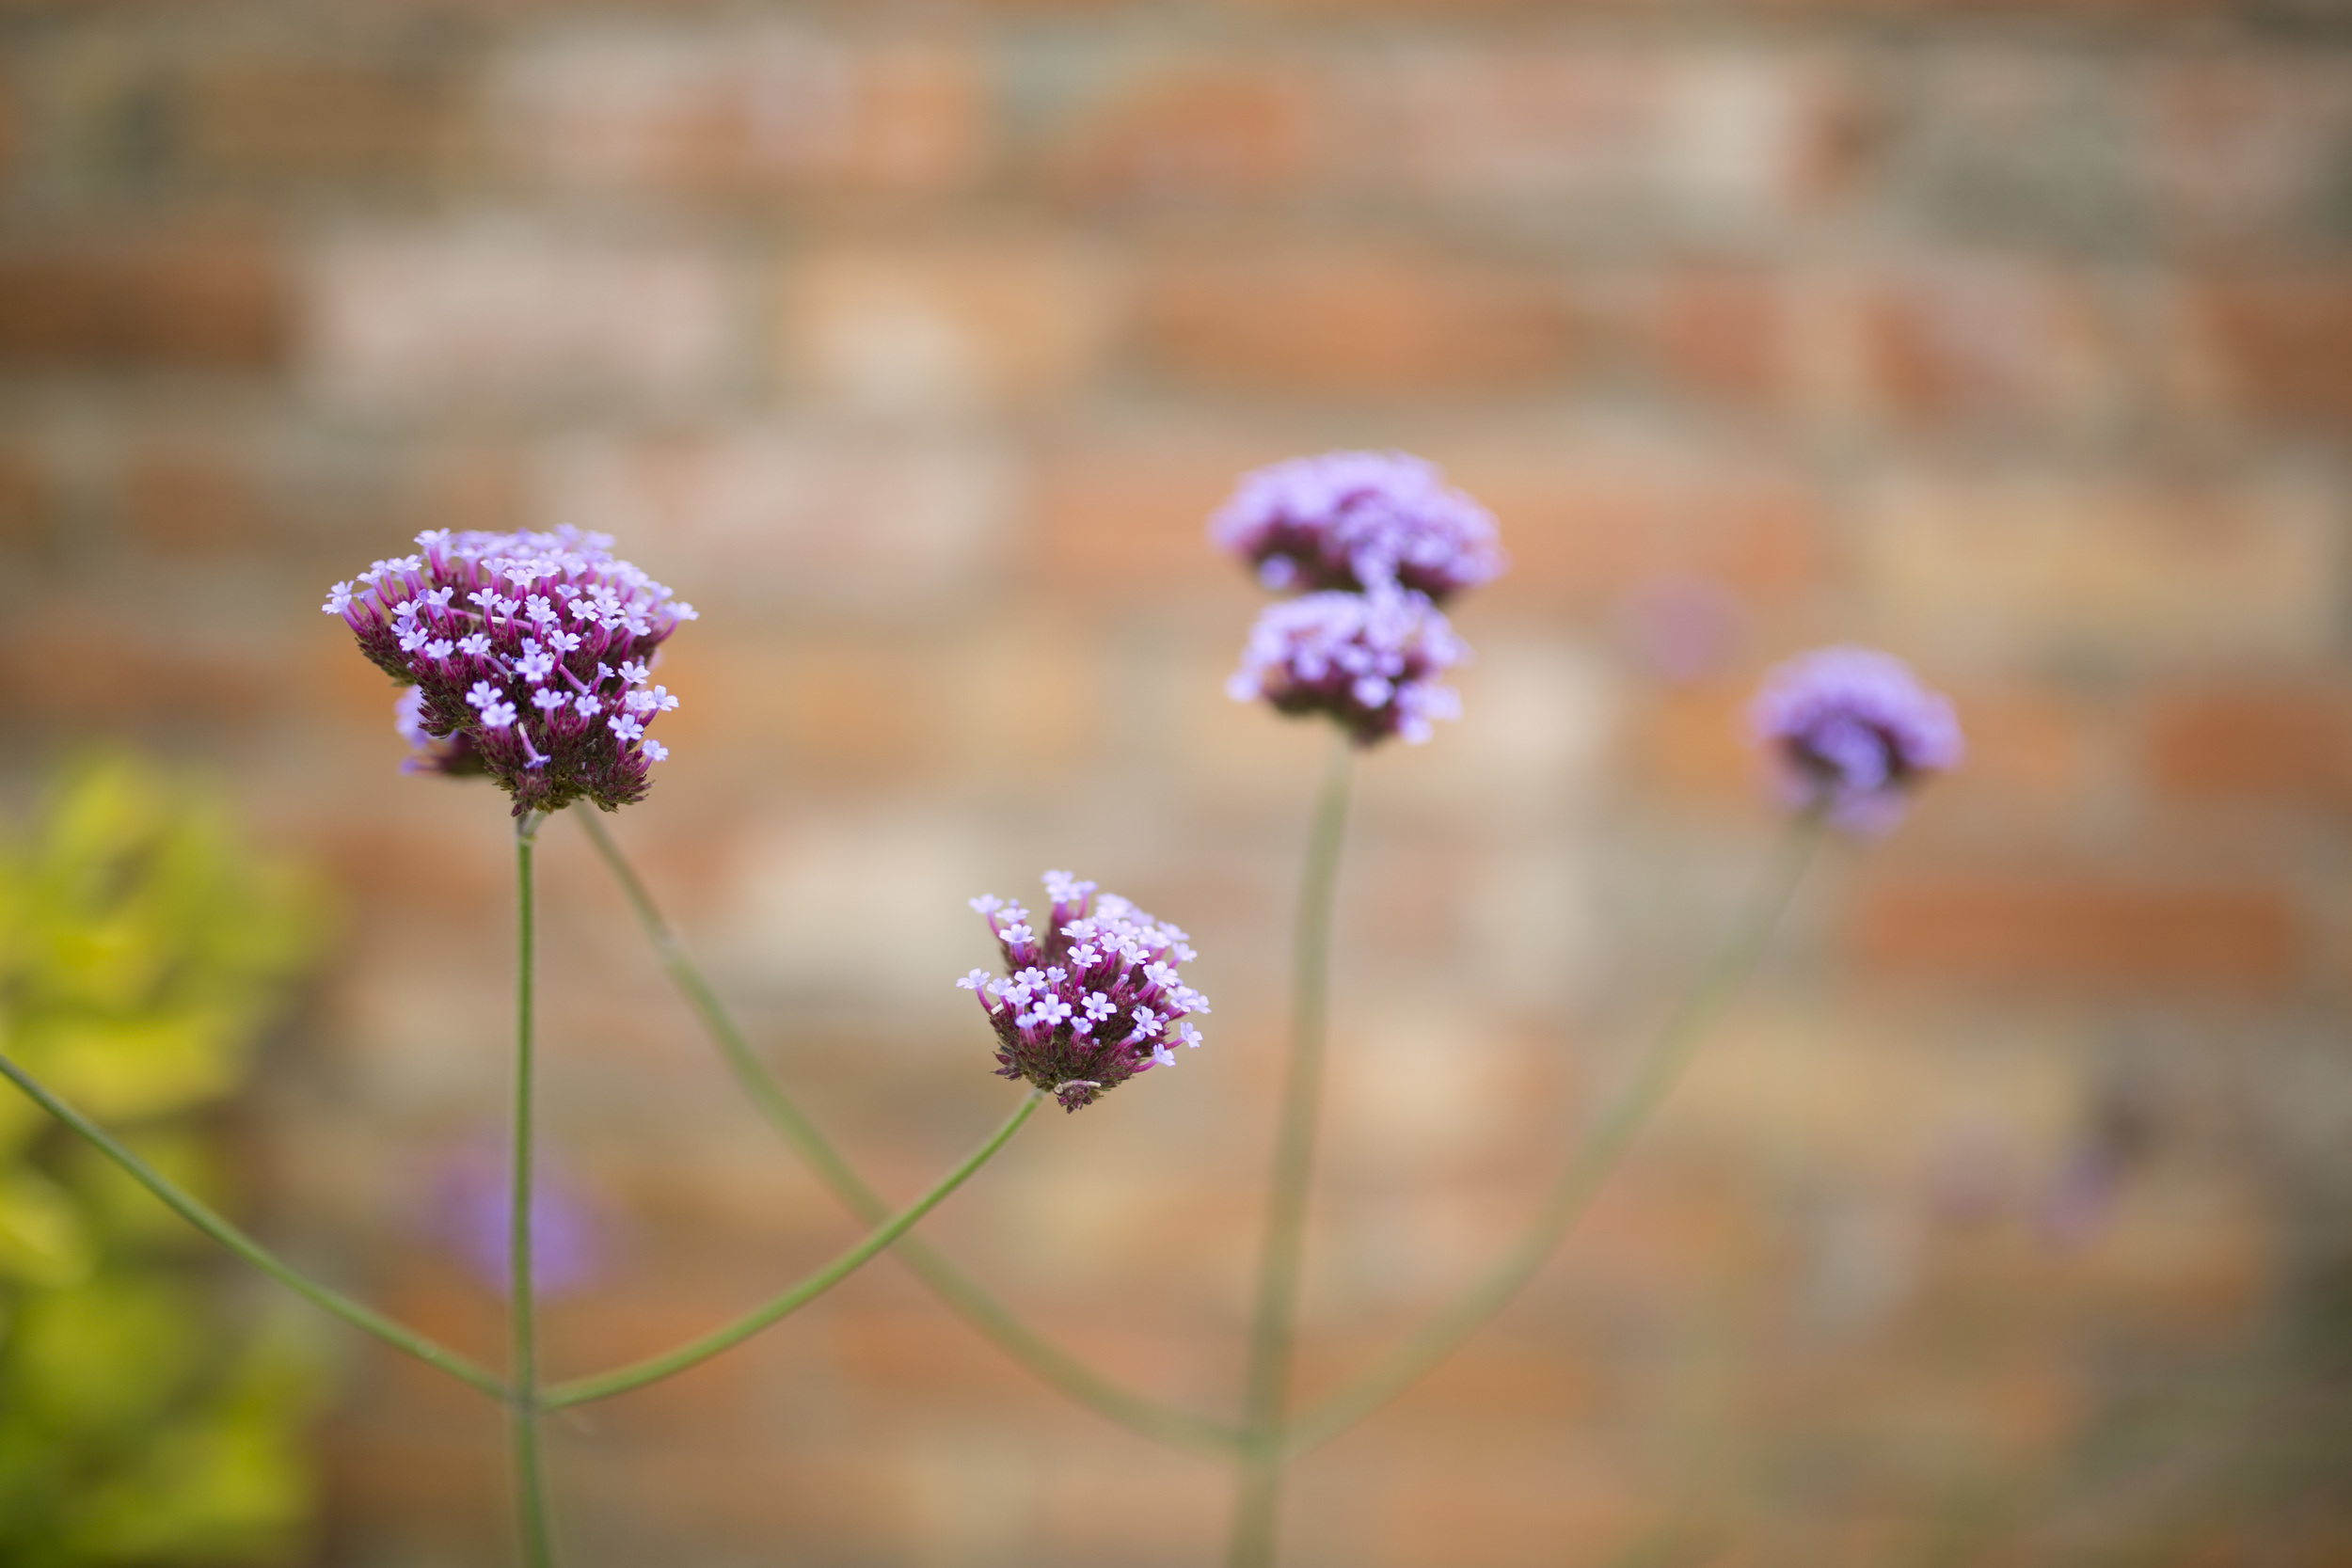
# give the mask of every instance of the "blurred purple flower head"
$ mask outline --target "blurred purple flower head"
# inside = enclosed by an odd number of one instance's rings
[[[1049,871],[1042,878],[1050,906],[1042,936],[1031,927],[1027,910],[988,895],[971,901],[997,941],[1008,973],[1001,978],[976,968],[957,984],[975,992],[998,1037],[998,1076],[1022,1079],[1055,1095],[1067,1112],[1088,1104],[1136,1073],[1174,1063],[1173,1046],[1199,1047],[1202,1037],[1188,1017],[1210,1011],[1206,998],[1184,983],[1176,966],[1197,957],[1183,931],[1066,872]]]
[[[1251,563],[1263,586],[1275,592],[1361,591],[1399,587],[1422,593],[1435,601],[1496,578],[1508,562],[1496,543],[1494,518],[1469,496],[1445,484],[1438,467],[1401,452],[1337,451],[1277,464],[1246,474],[1208,525],[1214,542]]]
[[[695,611],[634,566],[610,554],[611,538],[566,528],[550,532],[422,532],[421,553],[375,563],[354,581],[336,583],[322,610],[342,616],[370,660],[413,689],[396,711],[396,723],[415,750],[403,767],[408,771],[486,772],[513,796],[515,815],[554,810],[583,797],[609,810],[644,797],[650,766],[669,753],[645,729],[678,700],[648,679],[659,644]]]
[[[1647,673],[1665,682],[1680,685],[1696,682],[1721,670],[1738,647],[1745,628],[1745,615],[1738,599],[1717,580],[1704,576],[1676,574],[1654,577],[1635,586],[1620,602],[1617,629],[1626,650]]]
[[[462,731],[444,737],[436,737],[424,728],[423,693],[421,687],[412,686],[404,689],[394,706],[394,729],[412,750],[401,765],[401,771],[411,773],[440,773],[454,776],[483,773],[485,769],[469,738]]]
[[[1468,660],[1470,652],[1433,604],[1421,594],[1386,590],[1365,594],[1326,591],[1268,606],[1259,616],[1226,691],[1237,702],[1263,698],[1283,714],[1327,713],[1362,747],[1394,735],[1415,745],[1432,738],[1432,720],[1459,718],[1458,693],[1438,682],[1445,671]]]
[[[511,1174],[503,1160],[483,1148],[453,1156],[442,1171],[433,1197],[432,1232],[485,1287],[502,1295],[509,1291]],[[551,1296],[573,1291],[592,1282],[602,1267],[597,1223],[589,1205],[568,1182],[543,1170],[534,1177],[532,1196],[532,1253],[533,1295]]]
[[[2041,1197],[2035,1217],[2040,1233],[2050,1244],[2066,1250],[2081,1247],[2095,1240],[2112,1219],[2124,1179],[2124,1164],[2110,1151],[2089,1147],[2071,1151]]]
[[[1843,644],[1803,655],[1772,670],[1749,711],[1756,738],[1773,748],[1790,801],[1802,807],[1823,807],[1831,823],[1849,832],[1874,833],[1890,830],[1903,814],[1906,790],[1923,772],[1953,768],[1963,755],[1961,732],[1948,701],[1920,685],[1903,661],[1882,652]]]

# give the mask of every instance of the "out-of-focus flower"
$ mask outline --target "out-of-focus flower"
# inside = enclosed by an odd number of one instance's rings
[[[1773,749],[1788,796],[1794,806],[1823,808],[1833,825],[1851,832],[1874,834],[1891,829],[1904,812],[1907,789],[1926,772],[1950,769],[1963,758],[1963,737],[1949,702],[1920,685],[1903,662],[1888,654],[1853,646],[1833,646],[1802,656],[1772,670],[1749,709],[1756,738]]]
[[[1444,672],[1469,659],[1470,650],[1429,599],[1417,593],[1386,590],[1365,594],[1327,591],[1271,605],[1258,617],[1227,691],[1235,701],[1265,700],[1283,714],[1327,713],[1343,727],[1359,746],[1368,747],[1391,735],[1418,745],[1433,736],[1433,720],[1459,718],[1459,694],[1439,682]]]
[[[510,1290],[511,1173],[505,1162],[485,1148],[472,1148],[450,1158],[433,1193],[432,1233],[486,1287],[503,1295]],[[589,1202],[566,1180],[543,1169],[534,1176],[531,1201],[532,1287],[534,1296],[561,1295],[592,1283],[603,1266],[598,1223]]]
[[[1360,591],[1397,587],[1420,592],[1435,601],[1496,578],[1508,562],[1496,543],[1493,516],[1469,496],[1446,484],[1437,466],[1404,453],[1337,451],[1283,462],[1251,471],[1209,521],[1212,539],[1253,565],[1263,585],[1275,592]]]
[[[1174,1063],[1173,1046],[1199,1047],[1202,1037],[1188,1018],[1210,1011],[1206,998],[1184,983],[1176,966],[1196,957],[1184,932],[1063,871],[1049,871],[1041,877],[1050,905],[1042,934],[1032,927],[1027,910],[988,895],[971,901],[998,942],[1008,973],[1002,977],[976,968],[957,984],[975,992],[998,1037],[998,1075],[1025,1080],[1053,1094],[1068,1112],[1091,1102],[1136,1073]]]
[[[1739,600],[1718,581],[1706,576],[1677,575],[1656,576],[1637,585],[1619,602],[1616,629],[1627,653],[1650,675],[1676,686],[1695,683],[1721,670],[1738,647],[1747,620]]]
[[[405,687],[394,705],[394,728],[412,752],[401,763],[401,771],[411,773],[439,773],[454,776],[480,774],[486,770],[469,737],[461,731],[437,738],[424,728],[424,692],[419,686]]]
[[[396,724],[417,751],[404,766],[410,770],[488,773],[513,796],[515,815],[554,810],[583,797],[609,810],[644,798],[649,767],[669,753],[644,728],[678,701],[648,677],[657,648],[694,610],[633,565],[610,554],[611,537],[565,528],[549,532],[428,531],[418,536],[419,554],[376,562],[353,581],[335,584],[322,609],[345,620],[370,660],[414,689],[396,710]]]

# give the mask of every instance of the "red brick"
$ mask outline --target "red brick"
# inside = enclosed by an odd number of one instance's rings
[[[0,81],[0,186],[6,185],[16,172],[23,143],[22,94],[13,83]]]
[[[1104,356],[1112,325],[1111,279],[1089,247],[1041,236],[959,240],[923,245],[832,246],[793,261],[783,287],[779,356],[787,373],[837,401],[866,408],[948,408],[1043,399],[1079,389]]]
[[[339,886],[365,892],[356,902],[366,919],[376,922],[403,912],[444,908],[460,899],[486,907],[508,893],[504,878],[454,847],[437,827],[379,816],[362,819],[339,819],[307,828],[298,834],[304,854],[332,875]],[[373,705],[369,716],[382,715],[380,734],[389,730],[394,690],[380,673],[365,692]],[[395,768],[405,749],[396,737],[380,747],[376,761],[388,771]],[[338,648],[341,663],[359,663]],[[485,787],[477,781],[466,781],[474,788]]]
[[[2185,238],[2271,248],[2295,244],[2300,226],[2320,220],[2344,135],[2352,130],[2352,115],[2329,66],[2269,55],[2215,54],[2205,57],[2166,60],[2151,66],[2137,84],[2137,108],[2157,198],[2169,225]]]
[[[2352,693],[2340,687],[2269,684],[2172,692],[2157,698],[2149,718],[2146,754],[2148,772],[2161,791],[2185,800],[2352,806]]]
[[[263,182],[327,182],[421,177],[432,171],[454,122],[453,95],[444,77],[418,66],[348,58],[241,55],[205,62],[174,86],[168,99],[172,163],[201,178]]]
[[[2230,396],[2239,405],[2259,417],[2340,425],[2352,419],[2352,274],[2306,274],[2298,276],[2217,279],[2195,291],[2192,316]]]
[[[1673,798],[1725,803],[1756,799],[1763,776],[1741,718],[1754,690],[1752,681],[1714,683],[1660,692],[1633,712],[1629,727],[1635,761],[1645,784]]]
[[[1609,1545],[1625,1538],[1638,1521],[1636,1492],[1627,1475],[1594,1473],[1594,1466],[1565,1464],[1560,1455],[1480,1446],[1422,1452],[1359,1504],[1375,1517],[1379,1568],[1413,1568],[1438,1563],[1478,1564],[1480,1568],[1532,1568],[1606,1561]]]
[[[2080,705],[2033,688],[1964,686],[1949,689],[1966,739],[1967,756],[1956,775],[1934,784],[1934,790],[1999,799],[2002,805],[2012,807],[2026,799],[2066,800],[2089,784],[2096,739],[2093,717]]]
[[[287,347],[289,317],[286,281],[274,251],[253,241],[164,233],[36,245],[21,244],[0,252],[0,365],[30,370],[107,370],[162,368],[257,372],[278,367]]]
[[[1056,584],[1094,593],[1156,595],[1176,585],[1247,581],[1245,571],[1214,550],[1207,540],[1206,520],[1246,469],[1293,454],[1265,447],[1167,439],[1105,442],[1048,451],[1035,481],[1036,568]]]
[[[1914,648],[1932,642],[1993,657],[2095,653],[2104,657],[2316,657],[2332,645],[2340,617],[2341,502],[2324,484],[2290,475],[2245,477],[2228,472],[2130,473],[1978,466],[1893,474],[1863,490],[1857,515],[1859,580],[1878,614]]]
[[[2014,266],[1957,264],[1913,271],[1870,288],[1862,303],[1863,364],[1867,389],[1874,402],[1901,420],[2001,420],[2029,426],[2083,426],[2113,416],[2120,395],[2119,370],[2096,301],[2079,281]]]
[[[675,34],[603,29],[546,37],[515,53],[496,73],[489,92],[493,140],[527,173],[569,186],[733,195],[780,190],[932,192],[968,181],[984,161],[987,150],[985,86],[977,57],[944,47],[912,43],[859,47],[774,29]]]
[[[51,539],[53,498],[50,477],[39,455],[23,448],[0,447],[0,552],[18,557],[39,553]]]
[[[977,1337],[954,1325],[934,1307],[922,1306],[902,1309],[870,1309],[840,1314],[830,1320],[830,1351],[838,1374],[874,1396],[895,1402],[954,1403],[984,1407],[1019,1398],[1029,1390],[1025,1371]]]
[[[2018,874],[1888,876],[1870,884],[1859,897],[1852,926],[1853,946],[1866,968],[1878,975],[1907,980],[2074,990],[2125,987],[2177,990],[2274,991],[2293,976],[2300,939],[2295,911],[2282,891],[2264,884],[2179,884],[2080,875]]]
[[[1795,390],[1796,351],[1788,301],[1771,275],[1754,272],[1712,271],[1669,276],[1651,284],[1638,308],[1638,328],[1655,371],[1677,390],[1756,407],[1778,406]]]
[[[1498,594],[1594,604],[1660,577],[1705,577],[1747,598],[1786,597],[1817,584],[1825,564],[1823,499],[1802,476],[1773,464],[1692,460],[1689,452],[1629,447],[1556,451],[1545,456],[1483,448],[1447,458],[1450,476],[1495,512],[1514,569],[1494,590]]]
[[[706,606],[726,594],[849,605],[904,604],[914,595],[939,595],[965,589],[975,567],[989,560],[1007,525],[1017,475],[1002,452],[986,444],[872,431],[752,422],[715,430],[572,440],[550,446],[536,466],[533,504],[542,527],[566,521],[631,540],[634,557],[669,582],[707,584],[692,595]]]
[[[1063,191],[1092,198],[1136,198],[1196,195],[1261,196],[1295,190],[1318,172],[1332,136],[1328,107],[1308,70],[1293,62],[1277,68],[1222,64],[1162,70],[1125,83],[1078,113],[1074,123],[1057,134],[1045,155],[1050,182]]]
[[[1222,390],[1379,400],[1526,393],[1560,383],[1574,362],[1574,327],[1568,300],[1558,286],[1541,274],[1393,250],[1348,249],[1167,261],[1152,271],[1142,285],[1137,333],[1148,363],[1175,381]]]
[[[42,721],[72,733],[87,733],[125,722],[189,722],[219,727],[224,733],[248,732],[267,717],[271,682],[264,659],[247,650],[221,646],[215,635],[174,636],[170,627],[131,624],[87,613],[72,613],[62,604],[54,615],[16,625],[5,639],[5,656],[43,672],[41,680],[18,684],[8,694],[8,707],[16,718]]]
[[[782,743],[808,768],[829,776],[886,777],[935,765],[946,736],[937,673],[916,651],[864,639],[804,643],[787,649],[766,646],[727,648],[707,638],[665,648],[664,676],[694,693],[701,719],[680,723],[665,721],[665,730],[682,746],[700,742],[705,723],[749,727],[768,744]]]
[[[121,512],[127,535],[143,546],[169,554],[202,554],[256,543],[266,535],[269,526],[268,506],[250,467],[228,452],[195,442],[159,441],[145,446],[130,457],[122,479]]]
[[[312,259],[306,298],[305,354],[319,388],[341,402],[390,407],[628,398],[679,400],[708,388],[722,372],[738,329],[733,291],[716,258],[690,245],[658,242],[594,242],[515,227],[488,226],[347,236]]]
[[[1412,51],[1402,55],[1392,71],[1398,168],[1427,194],[1451,201],[1467,196],[1565,200],[1611,214],[1664,212],[1711,228],[1783,218],[1799,210],[1821,179],[1840,105],[1829,77],[1814,63],[1775,52],[1634,51],[1589,47],[1569,51]]]

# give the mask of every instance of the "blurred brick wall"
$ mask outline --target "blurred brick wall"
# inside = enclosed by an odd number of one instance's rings
[[[2216,1480],[2274,1408],[2229,1402],[2246,1363],[2344,1354],[2352,1235],[2352,876],[2346,425],[2352,399],[2352,13],[2329,0],[1788,0],[1759,6],[1269,1],[838,5],[12,2],[0,8],[0,615],[10,795],[72,745],[122,735],[215,768],[272,838],[321,856],[350,889],[341,963],[273,1071],[254,1162],[259,1219],[334,1278],[492,1356],[496,1307],[424,1234],[434,1173],[502,1114],[510,977],[504,815],[485,791],[399,777],[386,687],[316,607],[324,588],[426,527],[597,527],[706,611],[673,645],[674,759],[619,829],[773,1059],[892,1193],[916,1192],[1007,1101],[954,975],[987,955],[961,899],[1070,864],[1193,930],[1213,1045],[1081,1117],[1039,1126],[930,1226],[948,1247],[1105,1367],[1171,1397],[1230,1408],[1281,1019],[1282,932],[1319,739],[1218,693],[1258,594],[1200,542],[1201,519],[1242,467],[1342,444],[1423,451],[1497,510],[1518,569],[1456,616],[1479,650],[1462,725],[1366,765],[1343,887],[1339,1029],[1311,1298],[1310,1379],[1327,1383],[1396,1335],[1506,1236],[1572,1127],[1692,974],[1770,837],[1732,722],[1762,666],[1820,641],[1883,643],[1956,694],[1975,754],[1890,843],[1823,864],[1769,969],[1557,1266],[1441,1374],[1298,1471],[1290,1540],[1301,1566],[2060,1561],[2160,1526],[2141,1562],[2352,1560],[2352,1517],[2324,1483],[2235,1493]],[[1168,1566],[1214,1560],[1225,1483],[1041,1393],[884,1263],[725,1361],[557,1431],[558,1501],[578,1562]],[[547,835],[547,1117],[557,1159],[605,1216],[609,1277],[552,1314],[555,1369],[580,1371],[700,1329],[833,1251],[851,1229],[739,1101],[567,824]],[[320,1562],[381,1568],[505,1561],[498,1432],[463,1392],[356,1344],[324,1445],[336,1499]],[[2183,1388],[2159,1471],[2068,1490],[2118,1410]]]

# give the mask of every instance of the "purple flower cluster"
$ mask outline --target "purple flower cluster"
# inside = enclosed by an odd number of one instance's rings
[[[1435,465],[1402,453],[1339,451],[1280,463],[1248,473],[1209,523],[1213,539],[1254,566],[1263,587],[1302,595],[1268,608],[1258,620],[1228,691],[1238,702],[1263,698],[1283,714],[1327,714],[1362,748],[1394,736],[1415,744],[1431,738],[1433,720],[1459,717],[1459,697],[1440,677],[1470,655],[1437,606],[1447,595],[1492,579],[1504,566],[1491,516],[1470,498],[1447,486]]]
[[[1459,718],[1459,694],[1438,682],[1442,673],[1467,658],[1470,651],[1426,596],[1390,590],[1363,594],[1337,592],[1318,593],[1270,606],[1253,626],[1239,668],[1227,683],[1228,695],[1241,702],[1263,697],[1283,714],[1326,713],[1363,747],[1392,735],[1418,745],[1433,736],[1432,720]]]
[[[1926,772],[1949,769],[1959,763],[1964,751],[1961,732],[1949,701],[1921,686],[1902,660],[1882,652],[1841,644],[1804,655],[1772,670],[1750,709],[1750,723],[1756,739],[1773,748],[1792,804],[1825,810],[1832,824],[1851,832],[1872,834],[1891,829],[1903,814],[1906,789]]]
[[[1445,484],[1440,469],[1424,460],[1398,452],[1338,451],[1275,464],[1247,474],[1209,524],[1214,541],[1251,563],[1264,587],[1276,592],[1411,590],[1440,602],[1453,593],[1489,581],[1504,568],[1492,516],[1470,497]]]
[[[658,645],[695,611],[632,564],[610,554],[611,537],[565,528],[549,532],[428,531],[418,536],[419,554],[375,562],[353,581],[336,583],[322,610],[343,617],[369,659],[412,689],[396,708],[396,724],[416,750],[404,766],[410,770],[487,773],[513,796],[515,815],[555,810],[584,797],[609,811],[644,797],[650,766],[669,753],[645,729],[678,700],[648,678]]]
[[[1022,1079],[1056,1096],[1066,1111],[1075,1111],[1137,1073],[1173,1063],[1173,1045],[1200,1046],[1202,1037],[1187,1017],[1209,1012],[1207,999],[1183,982],[1176,966],[1196,957],[1184,932],[1065,872],[1048,871],[1042,879],[1051,908],[1042,937],[1032,927],[1027,910],[989,895],[971,900],[999,944],[1008,971],[1002,978],[977,968],[956,984],[976,993],[998,1037],[998,1076]]]

